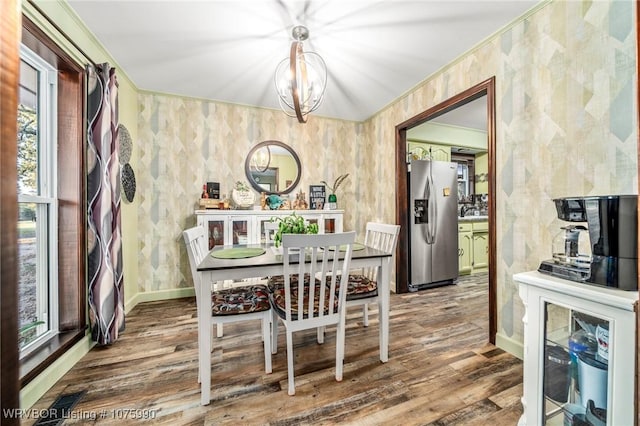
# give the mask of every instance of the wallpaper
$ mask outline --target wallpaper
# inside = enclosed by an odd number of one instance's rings
[[[498,322],[498,334],[522,343],[522,306],[512,274],[537,268],[540,260],[550,257],[551,241],[560,228],[551,199],[559,196],[637,193],[637,115],[635,101],[635,38],[633,1],[597,2],[556,1],[543,6],[426,79],[412,91],[362,124],[311,116],[308,123],[302,126],[282,112],[144,92],[139,95],[139,153],[138,188],[140,197],[138,287],[141,292],[190,286],[189,271],[180,231],[195,224],[194,209],[203,182],[220,181],[223,193],[228,191],[236,180],[244,180],[244,158],[254,144],[267,139],[277,139],[291,146],[302,160],[302,190],[322,180],[331,181],[341,173],[351,173],[338,195],[339,207],[346,209],[345,229],[363,232],[367,220],[395,222],[395,126],[458,93],[492,76],[496,76],[497,140],[496,210],[497,238]]]
[[[140,249],[138,291],[150,291],[192,286],[186,253],[181,233],[184,229],[196,225],[194,212],[204,183],[211,181],[220,183],[220,193],[229,195],[236,181],[247,182],[244,169],[245,158],[254,145],[265,140],[279,140],[290,146],[300,157],[302,168],[300,185],[291,194],[291,200],[300,189],[308,195],[309,185],[319,184],[322,179],[331,183],[339,174],[350,173],[349,177],[338,191],[338,207],[346,209],[344,229],[365,228],[356,220],[368,214],[367,204],[352,200],[367,200],[368,186],[355,184],[369,179],[366,166],[369,156],[362,140],[362,124],[310,116],[307,124],[301,125],[280,111],[247,107],[189,98],[141,92],[139,96],[139,145],[138,186],[140,220],[138,230]]]
[[[551,199],[562,196],[637,194],[637,107],[634,102],[635,42],[633,2],[627,1],[605,2],[559,2],[549,3],[430,78],[406,96],[366,123],[367,145],[380,153],[392,147],[395,125],[492,76],[496,76],[496,162],[497,266],[498,304],[498,333],[517,342],[523,341],[522,317],[524,312],[512,274],[537,269],[540,261],[551,257],[551,244],[561,225]],[[393,158],[380,155],[382,169],[393,169]]]

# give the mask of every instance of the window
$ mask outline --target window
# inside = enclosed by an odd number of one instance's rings
[[[451,161],[457,163],[458,200],[459,203],[474,203],[475,186],[474,171],[475,156],[468,154],[452,153],[451,157]]]
[[[16,181],[20,211],[21,242],[31,242],[31,259],[23,264],[24,272],[32,276],[31,282],[40,284],[38,294],[34,284],[32,297],[19,305],[20,309],[30,308],[31,318],[23,327],[33,327],[19,334],[35,333],[23,345],[20,356],[20,383],[23,388],[86,335],[87,316],[86,281],[86,226],[87,211],[85,195],[86,191],[85,143],[86,123],[84,119],[86,99],[84,66],[59,46],[28,17],[22,15],[22,77],[20,102],[27,107],[23,112],[32,118],[31,126],[25,129],[32,134],[29,142],[25,141],[24,150],[18,150],[26,163],[19,166],[25,168]],[[22,254],[28,255],[27,246],[19,246],[18,257]]]
[[[57,298],[58,294],[57,287],[58,278],[57,267],[57,218],[56,161],[57,73],[54,68],[29,49],[22,45],[21,49],[17,147],[18,236],[19,346],[22,357],[36,349],[58,332]]]

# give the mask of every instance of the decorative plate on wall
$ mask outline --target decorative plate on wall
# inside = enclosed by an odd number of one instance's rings
[[[118,124],[119,153],[119,161],[122,166],[130,162],[132,151],[132,139],[130,134],[127,128],[122,124]]]
[[[127,163],[122,167],[121,176],[121,181],[124,194],[125,198],[128,202],[133,202],[134,196],[135,196],[136,186],[135,174],[131,166]]]

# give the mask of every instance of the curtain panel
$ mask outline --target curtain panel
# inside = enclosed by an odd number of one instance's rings
[[[88,290],[89,316],[92,338],[100,345],[108,345],[116,341],[120,332],[124,330],[125,323],[124,306],[124,292],[122,268],[121,215],[120,177],[118,125],[118,86],[115,70],[105,63],[95,67],[89,66],[87,70],[88,91],[87,116],[88,124],[87,155],[88,251]]]

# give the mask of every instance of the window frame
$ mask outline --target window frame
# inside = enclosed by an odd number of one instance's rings
[[[20,359],[20,386],[24,387],[87,335],[88,310],[87,293],[87,212],[86,189],[86,161],[85,157],[87,130],[86,119],[86,78],[84,65],[61,47],[27,16],[22,14],[22,43],[37,54],[57,70],[57,156],[58,171],[56,176],[58,233],[57,251],[58,273],[58,334],[27,356]]]
[[[37,328],[40,335],[18,351],[20,359],[24,358],[58,334],[58,245],[57,231],[58,227],[57,214],[58,207],[57,196],[57,96],[57,70],[37,54],[22,43],[20,49],[20,60],[25,62],[38,72],[37,113],[38,124],[37,177],[37,194],[24,194],[17,192],[18,203],[33,203],[37,205],[36,212],[37,223],[36,230],[37,255],[38,263],[36,267],[36,299],[46,300],[46,304],[37,302],[38,319],[46,322]]]

